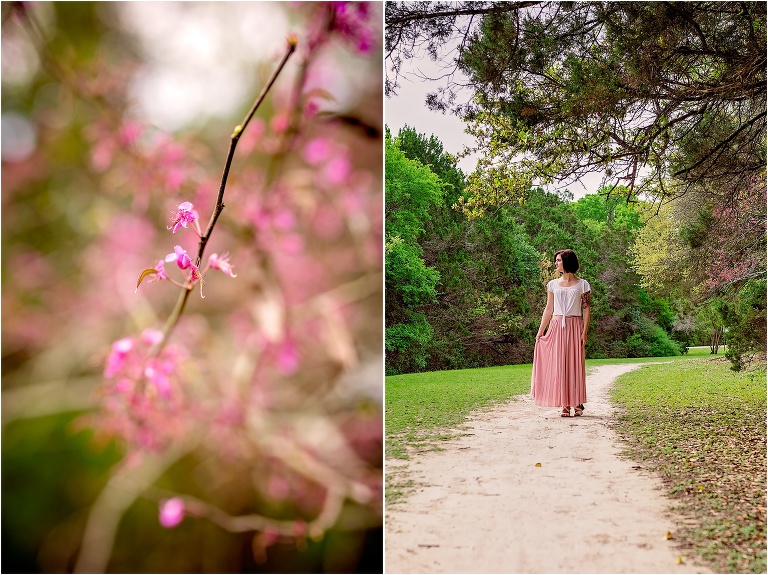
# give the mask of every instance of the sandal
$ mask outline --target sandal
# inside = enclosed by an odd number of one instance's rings
[[[574,408],[574,417],[579,416],[581,416],[584,410],[584,405],[582,404],[580,404]]]
[[[570,407],[566,406],[567,407],[563,407],[561,412],[560,415],[562,417],[570,417]]]

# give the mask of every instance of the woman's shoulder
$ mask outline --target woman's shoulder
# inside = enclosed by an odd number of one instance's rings
[[[554,278],[547,282],[546,286],[549,291],[553,291],[556,289],[566,289],[570,288],[581,287],[585,291],[590,291],[591,287],[588,281],[582,278],[576,278],[578,279],[577,283],[570,286],[561,286],[558,278]]]

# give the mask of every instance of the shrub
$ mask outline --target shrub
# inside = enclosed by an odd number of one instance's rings
[[[386,328],[385,336],[386,346],[386,375],[423,371],[426,366],[429,355],[426,350],[426,346],[431,342],[433,335],[433,329],[422,313],[408,310],[407,315],[410,323],[401,323]]]
[[[766,343],[766,279],[751,281],[744,285],[737,297],[734,309],[727,319],[727,347],[726,356],[732,364],[731,369],[739,371],[745,368],[756,358],[765,357]]]
[[[685,345],[671,338],[669,334],[660,326],[652,320],[644,316],[639,316],[636,320],[637,332],[628,337],[626,341],[627,349],[627,357],[664,357],[681,355],[686,350]]]

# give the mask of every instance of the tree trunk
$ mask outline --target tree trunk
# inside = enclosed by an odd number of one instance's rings
[[[721,326],[713,329],[710,335],[710,346],[711,354],[717,354],[720,346],[722,334],[723,332]]]

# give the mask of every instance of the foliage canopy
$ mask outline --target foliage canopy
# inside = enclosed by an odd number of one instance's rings
[[[427,99],[431,109],[450,110],[466,119],[478,142],[481,169],[511,166],[529,182],[574,181],[589,172],[602,171],[610,190],[624,184],[629,198],[645,190],[666,196],[678,196],[700,187],[728,190],[744,188],[753,176],[763,179],[766,160],[766,10],[763,2],[533,2],[387,3],[386,16],[387,90],[394,94],[403,62],[424,48],[434,60],[450,58],[440,52],[446,44],[458,44],[446,85]],[[462,87],[469,87],[471,98],[459,101]],[[473,200],[481,206],[485,203],[481,193]],[[465,74],[467,83],[460,83],[457,72]],[[521,195],[527,185],[515,187]]]
[[[388,374],[531,362],[534,338],[546,300],[544,285],[554,274],[552,259],[556,251],[568,246],[576,250],[582,265],[580,273],[593,286],[592,317],[587,353],[589,357],[632,357],[680,354],[694,333],[684,319],[689,310],[677,300],[645,292],[628,254],[645,223],[638,206],[599,192],[574,201],[570,194],[557,195],[535,187],[526,191],[526,201],[486,211],[481,217],[470,218],[450,206],[455,199],[464,197],[463,176],[438,140],[406,127],[387,141],[386,349]],[[405,234],[403,222],[419,222],[407,227],[419,233]],[[434,181],[444,192],[435,196]],[[413,210],[409,217],[398,212]]]

